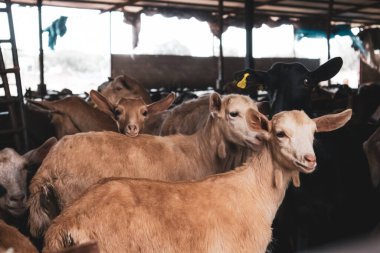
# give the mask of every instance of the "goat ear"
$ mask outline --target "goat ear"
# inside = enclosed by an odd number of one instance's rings
[[[156,113],[168,109],[169,107],[174,101],[176,97],[175,93],[173,92],[172,92],[169,94],[164,98],[147,106],[149,114],[150,113]]]
[[[330,114],[326,115],[313,119],[313,120],[316,124],[317,128],[317,132],[326,132],[335,130],[345,125],[350,119],[352,115],[352,109],[348,109],[340,113],[334,114]]]
[[[113,109],[114,111],[115,106],[110,103],[106,97],[105,97],[100,93],[94,90],[91,90],[90,92],[90,96],[93,101],[97,106],[98,109],[103,112],[114,118]]]
[[[343,63],[343,61],[341,57],[336,57],[331,59],[310,73],[312,79],[317,83],[321,81],[329,80],[337,74],[341,68]]]
[[[268,73],[264,71],[255,70],[251,69],[245,69],[245,70],[234,73],[234,82],[239,88],[244,89],[251,86],[255,85],[257,86],[261,85],[265,86],[268,81]]]
[[[222,99],[219,93],[215,92],[213,93],[212,93],[210,97],[210,101],[209,105],[210,113],[214,116],[219,115],[221,111],[222,107]]]
[[[44,159],[49,152],[52,147],[57,143],[57,139],[54,137],[52,137],[47,140],[39,147],[35,149],[31,150],[23,155],[23,157],[27,160],[29,165],[32,165],[41,164]]]
[[[255,110],[251,109],[250,108],[247,112],[246,118],[248,126],[253,130],[263,130],[267,132],[269,132],[270,128],[270,122],[267,118],[266,116]]]

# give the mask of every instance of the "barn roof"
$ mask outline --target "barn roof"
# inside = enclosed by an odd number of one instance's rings
[[[103,11],[112,11],[116,10],[128,12],[142,12],[159,13],[163,12],[169,15],[184,16],[192,15],[196,17],[216,16],[218,12],[218,0],[43,0],[43,5],[68,7],[81,8],[96,9]],[[295,20],[310,19],[315,22],[325,20],[329,13],[329,4],[331,0],[254,0],[255,12],[257,19],[290,19]],[[333,0],[332,22],[344,22],[360,26],[367,25],[376,25],[380,24],[380,1],[376,0]],[[244,16],[245,0],[224,0],[223,2],[225,17],[244,20]],[[36,5],[37,0],[14,0],[13,3]]]

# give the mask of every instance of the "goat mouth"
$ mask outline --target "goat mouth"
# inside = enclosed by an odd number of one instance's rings
[[[316,162],[314,166],[311,166],[311,167],[301,162],[297,161],[295,161],[295,165],[302,171],[300,172],[306,173],[310,173],[314,171],[316,167]]]
[[[124,134],[130,137],[135,137],[139,134],[137,133],[127,133],[129,132],[126,133]]]
[[[247,139],[246,140],[245,142],[248,147],[253,150],[256,151],[260,150],[264,145],[264,138],[261,134],[257,134]]]
[[[26,211],[26,207],[24,206],[6,206],[7,209],[9,213],[16,215],[20,215],[24,213]]]

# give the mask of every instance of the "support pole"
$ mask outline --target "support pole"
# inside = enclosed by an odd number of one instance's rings
[[[245,68],[254,68],[254,61],[252,55],[252,31],[253,27],[254,7],[254,0],[245,0],[245,19],[246,39],[246,51],[245,64]]]
[[[330,0],[329,3],[328,19],[327,22],[327,38],[328,56],[328,61],[331,57],[331,51],[330,45],[331,33],[332,27],[331,29],[331,24],[333,12],[333,8],[334,0]]]
[[[109,56],[110,64],[109,77],[112,77],[112,12],[110,9],[109,14]]]
[[[330,46],[331,33],[332,29],[331,24],[333,12],[333,8],[334,0],[329,0],[328,21],[327,19],[327,32],[326,36],[327,40],[327,56],[329,61],[331,58],[331,44]],[[329,78],[328,82],[328,86],[331,86],[331,81]]]
[[[42,32],[43,34],[42,27],[42,0],[37,0],[38,11],[39,29],[39,55],[40,79],[40,83],[38,86],[38,90],[40,94],[42,100],[47,93],[46,90],[46,86],[44,80],[44,55],[43,51]]]
[[[223,6],[223,0],[218,0],[218,11],[219,15],[218,17],[219,35],[218,33],[219,39],[219,49],[218,68],[218,78],[216,84],[216,90],[221,90],[224,84],[224,65],[223,46],[222,40],[223,28],[223,15],[224,11]]]

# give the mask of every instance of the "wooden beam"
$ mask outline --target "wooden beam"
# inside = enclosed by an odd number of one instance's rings
[[[359,6],[359,5],[354,7],[343,10],[336,11],[335,10],[334,15],[338,15],[349,12],[357,12],[357,11],[362,9],[376,7],[380,7],[380,2],[378,1],[376,1],[368,4],[364,4]]]

